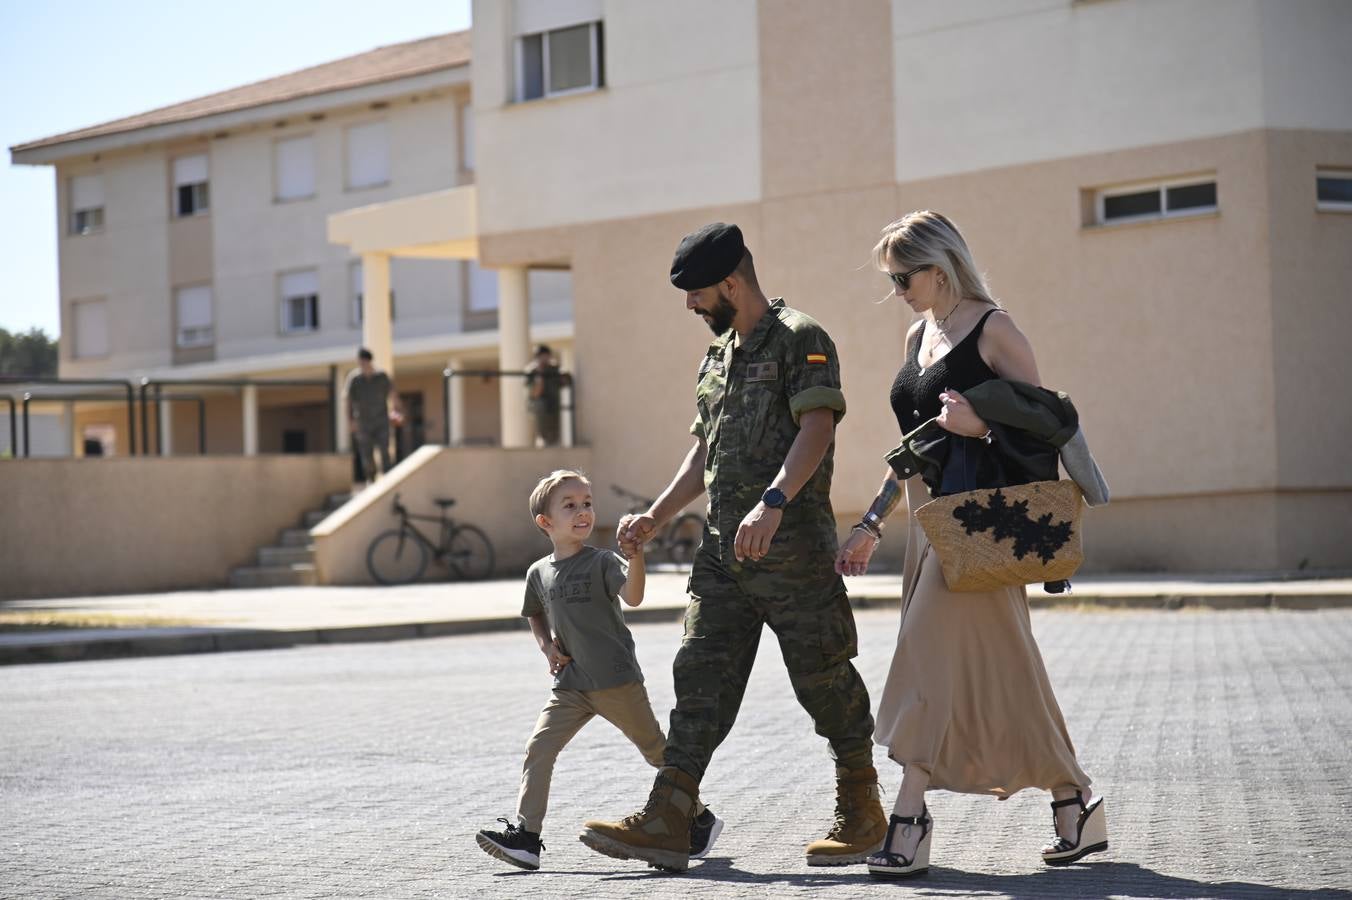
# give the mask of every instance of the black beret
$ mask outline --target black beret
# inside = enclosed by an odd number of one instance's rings
[[[710,286],[729,276],[737,267],[746,251],[741,230],[736,225],[714,223],[705,226],[683,238],[674,255],[670,278],[673,285],[681,290],[692,291]]]

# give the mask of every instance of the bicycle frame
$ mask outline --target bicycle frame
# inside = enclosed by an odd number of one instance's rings
[[[453,521],[444,516],[436,517],[411,513],[401,506],[399,512],[401,519],[400,529],[401,533],[408,533],[414,536],[423,543],[432,555],[433,559],[440,564],[448,552],[450,535],[454,527]],[[412,522],[416,519],[421,521],[436,522],[441,526],[441,539],[435,543]]]

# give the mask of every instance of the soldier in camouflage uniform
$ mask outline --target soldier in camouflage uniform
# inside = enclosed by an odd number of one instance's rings
[[[699,367],[694,445],[669,486],[645,515],[625,517],[618,534],[627,555],[702,492],[709,493],[707,525],[690,580],[684,639],[674,664],[676,702],[662,768],[645,809],[619,823],[587,821],[580,840],[599,852],[679,871],[687,867],[689,820],[710,757],[735,723],[765,623],[776,633],[796,696],[828,743],[837,765],[837,815],[829,835],[805,848],[808,865],[837,865],[860,862],[882,843],[886,830],[872,759],[873,721],[866,687],[850,660],[858,653],[855,626],[842,578],[833,569],[837,528],[829,499],[835,426],[845,410],[835,346],[817,321],[762,294],[739,229],[719,222],[685,237],[677,251],[670,280],[687,294],[687,306],[718,334]]]

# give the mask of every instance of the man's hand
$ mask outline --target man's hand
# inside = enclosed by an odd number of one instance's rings
[[[571,657],[565,654],[562,649],[556,638],[551,642],[546,651],[549,667],[550,674],[557,676],[571,661]]]
[[[763,502],[757,504],[744,519],[737,530],[734,543],[734,553],[738,563],[747,560],[760,561],[769,551],[773,537],[782,521],[783,510],[766,507]]]
[[[654,517],[646,514],[627,514],[622,517],[617,527],[616,539],[622,553],[628,560],[641,552],[641,547],[655,536],[657,529]]]

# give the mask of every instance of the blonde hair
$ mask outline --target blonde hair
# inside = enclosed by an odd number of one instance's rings
[[[919,210],[911,213],[885,227],[873,253],[874,262],[879,270],[889,271],[889,261],[906,271],[922,266],[933,266],[945,273],[948,285],[953,285],[958,296],[985,302],[998,307],[999,303],[992,297],[985,279],[976,266],[970,250],[956,225],[942,214],[928,210]]]
[[[538,516],[546,513],[551,499],[555,491],[564,483],[571,480],[579,481],[590,487],[591,483],[588,477],[582,471],[567,469],[560,469],[552,472],[540,480],[530,494],[529,505],[532,521]]]

